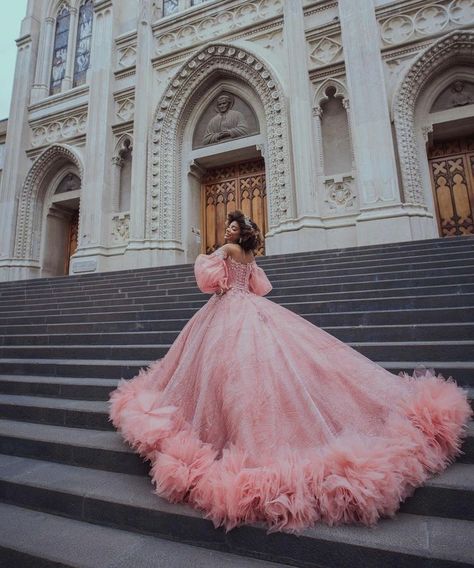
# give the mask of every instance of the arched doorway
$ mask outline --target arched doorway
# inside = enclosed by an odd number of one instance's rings
[[[69,274],[71,257],[75,253],[78,243],[79,214],[80,202],[80,178],[72,172],[59,172],[47,195],[45,203],[45,211],[41,257],[41,276],[60,276]]]
[[[150,165],[151,183],[147,190],[145,229],[145,236],[160,253],[160,263],[191,262],[204,247],[211,248],[217,243],[203,243],[203,237],[212,232],[204,215],[201,197],[214,168],[222,168],[263,157],[265,168],[265,194],[261,207],[266,217],[262,223],[268,230],[266,245],[271,250],[271,239],[277,239],[282,226],[295,215],[289,163],[288,122],[286,102],[281,85],[273,70],[259,57],[246,48],[223,44],[212,44],[194,54],[177,72],[162,97],[155,114],[150,142]],[[236,101],[234,109],[245,116],[248,127],[244,133],[237,114],[229,114],[229,120],[218,117],[216,108],[220,94],[229,92]],[[258,119],[259,129],[251,129],[250,115],[246,114],[246,107],[251,108]],[[229,129],[236,129],[235,136],[213,137]],[[197,131],[202,133],[201,144],[195,144]],[[204,117],[203,129],[199,131],[199,120]]]
[[[80,196],[80,181],[82,177],[83,168],[81,156],[76,148],[62,144],[54,144],[46,149],[33,163],[24,182],[19,202],[15,244],[15,258],[22,260],[25,277],[52,276],[64,275],[67,265],[68,237],[72,220],[79,210]]]
[[[424,232],[424,237],[472,234],[472,217],[474,206],[472,189],[473,167],[469,140],[473,137],[474,105],[474,95],[471,102],[470,87],[456,85],[461,81],[472,81],[474,34],[471,30],[453,31],[432,44],[415,58],[406,72],[395,93],[393,111],[403,185],[403,201],[422,219],[425,210],[433,219],[430,228]]]

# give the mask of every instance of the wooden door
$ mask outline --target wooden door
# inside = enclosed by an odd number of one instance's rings
[[[67,245],[66,249],[65,268],[65,275],[69,275],[70,260],[71,256],[76,252],[78,241],[78,231],[79,217],[79,213],[77,210],[73,215],[71,219],[69,228]]]
[[[460,139],[435,144],[429,151],[429,162],[438,220],[440,236],[450,236],[474,234],[474,139]]]
[[[265,184],[265,168],[263,158],[232,164],[211,169],[207,171],[202,183],[202,252],[209,254],[224,244],[225,223],[228,213],[237,209],[241,210],[255,222],[261,230],[263,237],[267,230],[266,189]],[[258,255],[264,255],[264,245],[257,251]]]

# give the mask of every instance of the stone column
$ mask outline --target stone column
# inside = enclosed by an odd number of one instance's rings
[[[142,249],[145,236],[145,218],[147,187],[147,162],[149,129],[152,119],[152,110],[150,102],[150,95],[152,91],[154,74],[151,62],[153,51],[152,12],[151,3],[147,0],[140,0],[139,15],[137,29],[136,69],[134,126],[133,133],[133,154],[131,180],[130,229],[130,249]]]
[[[290,162],[292,166],[291,181],[293,196],[294,217],[267,233],[266,248],[268,254],[276,254],[318,249],[327,247],[324,228],[320,218],[317,194],[316,155],[318,151],[313,129],[311,86],[308,74],[306,55],[307,50],[304,23],[303,0],[283,1],[283,33],[287,73],[286,81],[284,86],[289,106]]]
[[[360,191],[360,207],[361,213],[358,219],[358,244],[368,244],[391,241],[404,240],[410,237],[411,230],[409,216],[413,214],[402,208],[388,103],[380,46],[380,38],[373,0],[358,2],[351,0],[338,0],[347,80],[350,100],[352,135],[357,174],[357,185]]]
[[[109,131],[113,110],[113,61],[114,31],[115,27],[112,0],[100,0],[95,3],[94,10],[93,35],[91,51],[91,63],[89,79],[89,96],[87,138],[85,150],[85,168],[81,194],[81,209],[79,233],[79,246],[73,258],[72,273],[100,270],[103,248],[106,244],[107,217],[104,213],[108,210],[107,199],[110,194],[110,161],[113,150],[111,137]]]
[[[51,64],[52,64],[52,52],[55,28],[55,18],[49,17],[44,20],[41,30],[41,34],[39,44],[37,61],[35,79],[31,95],[31,103],[33,104],[48,96],[49,92]]]
[[[62,82],[62,90],[67,90],[73,87],[73,81],[75,57],[77,36],[78,20],[78,10],[75,8],[70,8],[70,21],[68,37],[67,58],[65,76]]]
[[[11,280],[31,276],[38,271],[38,264],[30,259],[14,259],[15,236],[19,195],[30,166],[25,150],[29,148],[30,132],[28,121],[28,107],[33,80],[38,46],[39,28],[39,15],[35,13],[39,8],[30,0],[26,17],[22,21],[20,36],[17,42],[17,54],[13,90],[10,109],[5,149],[5,156],[4,167],[0,187],[0,280]]]
[[[288,79],[287,92],[290,103],[290,124],[297,212],[298,217],[318,214],[318,207],[315,178],[316,152],[314,134],[312,130],[312,111],[311,90],[305,54],[307,50],[304,26],[304,17],[302,0],[283,1],[284,25],[284,40],[288,63]]]

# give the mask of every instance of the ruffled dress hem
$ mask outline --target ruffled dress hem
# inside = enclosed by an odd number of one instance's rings
[[[347,523],[375,524],[379,518],[393,516],[403,500],[432,475],[441,471],[460,454],[467,421],[471,415],[466,393],[452,381],[428,371],[421,377],[402,376],[412,384],[411,393],[396,404],[387,418],[383,430],[375,436],[343,432],[327,444],[308,449],[300,450],[286,446],[268,449],[268,454],[260,456],[257,462],[246,453],[245,448],[229,445],[219,452],[210,444],[202,441],[182,415],[179,408],[161,403],[163,396],[151,379],[161,362],[157,362],[131,381],[121,380],[116,390],[111,393],[109,418],[124,438],[141,457],[151,463],[150,474],[157,494],[171,502],[185,502],[200,510],[217,527],[222,526],[228,531],[241,524],[264,522],[270,532],[280,531],[297,533],[319,521],[332,525]]]

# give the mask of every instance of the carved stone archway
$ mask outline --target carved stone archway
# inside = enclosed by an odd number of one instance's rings
[[[19,201],[15,246],[15,258],[34,260],[39,260],[40,245],[41,214],[44,196],[46,190],[45,177],[63,163],[70,162],[77,168],[80,178],[83,179],[83,167],[82,160],[75,149],[67,145],[53,145],[46,149],[36,160],[31,167],[23,185]]]
[[[474,62],[474,32],[468,31],[454,31],[441,38],[420,54],[411,65],[401,81],[395,94],[393,106],[393,113],[400,159],[400,165],[403,184],[404,197],[405,203],[424,205],[424,192],[421,182],[421,171],[417,146],[417,136],[415,124],[416,104],[419,96],[432,76],[454,63],[469,61]]]
[[[266,157],[267,171],[267,192],[269,200],[269,225],[274,227],[293,216],[289,169],[288,120],[283,90],[272,69],[247,49],[227,44],[212,44],[201,49],[185,63],[173,78],[159,105],[154,117],[150,147],[150,172],[151,184],[147,193],[146,224],[146,235],[148,239],[164,241],[181,241],[181,198],[182,192],[179,167],[184,127],[187,117],[187,107],[194,93],[209,76],[217,72],[229,77],[234,77],[250,85],[260,100],[264,109],[267,138]]]

